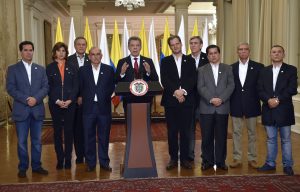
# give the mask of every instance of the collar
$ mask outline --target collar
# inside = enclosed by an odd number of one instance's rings
[[[243,63],[239,58],[239,64],[248,64],[249,62],[249,57],[245,63]]]
[[[76,57],[80,58],[79,54],[76,52],[75,55],[76,53]],[[84,53],[82,58],[85,58],[86,54]]]
[[[22,59],[23,64],[29,66],[33,65],[32,64],[32,62],[30,63],[28,63],[23,60]]]
[[[130,55],[131,60],[134,60],[134,58],[138,58],[137,59],[138,62],[140,59],[140,55],[139,55],[135,57],[134,56]]]

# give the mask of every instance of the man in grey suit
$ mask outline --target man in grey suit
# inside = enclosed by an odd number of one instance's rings
[[[234,81],[231,66],[221,63],[220,62],[220,48],[216,45],[211,45],[207,47],[206,51],[208,58],[210,64],[204,66],[199,69],[197,86],[200,97],[200,122],[202,138],[202,143],[201,147],[202,151],[202,164],[201,169],[206,170],[212,168],[216,163],[217,169],[228,170],[227,164],[225,164],[227,149],[226,140],[227,142],[228,116],[230,107],[229,100],[230,102],[230,97],[234,89]]]
[[[13,104],[12,117],[15,122],[18,140],[18,151],[19,163],[18,168],[19,170],[18,177],[22,178],[26,177],[26,171],[29,166],[29,159],[27,145],[27,140],[28,134],[30,131],[31,145],[31,162],[32,172],[44,175],[48,175],[48,171],[41,167],[41,153],[42,149],[41,140],[41,134],[43,121],[45,116],[45,112],[43,100],[46,96],[48,92],[48,82],[45,69],[41,66],[32,62],[34,47],[33,43],[29,41],[24,41],[19,44],[19,48],[22,59],[21,61],[8,67],[6,87],[8,93],[14,100]]]

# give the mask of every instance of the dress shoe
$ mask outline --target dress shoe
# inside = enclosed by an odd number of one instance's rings
[[[202,163],[201,168],[202,172],[203,171],[210,169],[214,167],[214,165],[207,163]]]
[[[35,170],[32,170],[33,173],[35,173],[43,175],[48,175],[48,171],[41,167]]]
[[[112,171],[112,168],[108,165],[100,165],[100,169],[102,169],[106,171]]]
[[[64,165],[65,169],[71,169],[71,161],[65,161],[65,167]]]
[[[217,165],[217,169],[220,169],[226,171],[228,170],[228,166],[225,164],[220,164],[222,165]]]
[[[289,167],[284,167],[283,170],[286,175],[290,176],[294,175],[294,171],[293,171],[292,167],[291,167],[287,166]]]
[[[26,171],[20,170],[18,173],[18,177],[21,178],[25,178],[26,176]]]
[[[258,171],[272,171],[276,170],[276,167],[275,166],[271,166],[266,163],[261,167],[257,168]]]
[[[167,166],[166,165],[166,170],[171,170],[177,167],[178,166],[178,162],[173,160],[170,160]]]
[[[58,170],[64,169],[63,168],[63,163],[57,163],[56,168]]]
[[[257,162],[254,160],[250,160],[252,161],[248,161],[248,165],[254,169],[257,169],[258,167]]]
[[[236,168],[241,167],[242,164],[240,160],[234,159],[232,163],[229,165],[231,169],[232,168]]]
[[[84,160],[82,159],[78,159],[77,157],[76,162],[76,164],[80,164],[84,163]]]
[[[186,160],[182,162],[181,161],[180,165],[182,168],[187,169],[192,169],[192,166],[190,162]]]
[[[87,166],[86,170],[87,172],[91,172],[95,171],[95,167],[93,167]]]

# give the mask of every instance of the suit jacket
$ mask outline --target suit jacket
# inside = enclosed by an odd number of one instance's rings
[[[280,69],[277,80],[276,84],[275,91],[273,91],[273,77],[272,64],[266,67],[260,72],[258,84],[258,88],[259,96],[263,103],[262,110],[262,121],[263,125],[267,125],[272,126],[274,125],[282,127],[283,126],[287,126],[295,124],[294,108],[292,101],[292,96],[297,94],[297,68],[291,65],[283,63]],[[279,105],[275,108],[271,109],[268,105],[268,100],[271,98],[279,98]]]
[[[207,64],[208,63],[209,63],[206,53],[201,52],[200,55],[198,66],[196,69],[196,72],[198,72],[198,69],[203,66]],[[197,87],[197,82],[195,86],[194,90],[195,88],[195,94],[196,106],[197,108],[200,102],[200,95],[198,94]],[[190,53],[188,56],[194,59]],[[197,73],[196,73],[197,75],[199,74]]]
[[[76,53],[73,53],[75,54],[69,56],[67,60],[67,63],[68,61],[69,65],[72,65],[77,72],[79,69],[79,64],[78,62]],[[84,66],[90,64],[90,61],[88,57],[88,54],[85,54],[84,63],[83,67]]]
[[[173,55],[171,55],[162,59],[160,73],[161,71],[161,82],[164,89],[161,102],[161,105],[167,107],[190,106],[195,106],[195,90],[194,88],[196,84],[196,80],[195,61],[194,59],[185,55],[182,55],[181,70],[181,77],[179,78],[177,67]],[[185,89],[187,93],[185,97],[185,102],[179,103],[177,99],[173,96],[174,92],[180,88]]]
[[[12,116],[13,120],[18,121],[24,121],[28,117],[31,112],[36,120],[43,120],[45,116],[45,112],[43,100],[46,96],[48,92],[48,82],[46,74],[44,67],[34,63],[32,63],[31,72],[31,85],[29,82],[28,76],[24,65],[22,61],[8,67],[7,75],[6,88],[8,93],[14,100],[13,105]],[[27,101],[27,97],[33,97],[37,100],[37,104],[32,107],[28,106]]]
[[[237,117],[241,117],[245,116],[246,118],[259,116],[261,113],[261,106],[257,88],[258,79],[260,71],[264,66],[261,64],[251,60],[249,60],[246,78],[243,87],[241,84],[239,76],[239,61],[231,65],[234,77],[235,88],[231,96],[230,101],[230,110],[231,116]]]
[[[77,72],[78,72],[80,67],[79,68],[79,64],[78,62],[76,53],[75,53],[71,55],[70,55],[67,60],[68,65],[73,66],[73,67],[76,71]],[[91,64],[89,58],[88,59],[88,54],[85,54],[84,61],[84,62],[83,66],[88,65],[90,65]],[[79,95],[79,91],[78,93],[77,97]],[[78,88],[79,90],[79,87]]]
[[[134,69],[131,61],[131,57],[129,56],[119,60],[118,62],[115,79],[116,79],[116,84],[119,82],[130,82],[134,80]],[[158,81],[158,76],[153,63],[152,59],[140,55],[139,68],[139,73],[141,77],[144,81]],[[123,98],[123,102],[126,103],[133,103],[131,102],[140,103],[147,103],[152,101],[152,97],[144,97],[146,96],[140,97],[135,96],[131,95],[133,96],[125,97]],[[129,66],[125,73],[125,75],[122,79],[120,75],[122,66],[125,62],[130,65]],[[145,67],[142,65],[145,60],[150,66],[151,72],[149,77],[146,73]]]
[[[200,54],[199,62],[198,66],[197,71],[198,69],[199,68],[203,66],[208,63],[209,63],[206,53],[202,52]],[[193,54],[189,54],[188,56],[193,58],[192,55]]]
[[[65,64],[64,77],[64,81],[62,86],[62,81],[60,73],[58,66],[58,63],[55,61],[51,63],[46,67],[47,78],[48,76],[49,90],[49,104],[54,104],[58,100],[64,100],[62,101],[71,100],[74,104],[76,101],[79,89],[78,77],[77,72],[73,66],[66,62]]]
[[[82,98],[82,104],[83,114],[87,115],[91,113],[92,105],[94,105],[95,104],[94,99],[96,93],[98,101],[97,103],[99,107],[101,116],[102,115],[111,115],[111,96],[114,90],[115,85],[114,82],[114,71],[112,67],[102,63],[101,62],[100,69],[98,80],[96,85],[95,83],[92,69],[92,65],[88,65],[81,67],[80,66],[79,73],[80,95]]]
[[[219,65],[219,69],[217,85],[216,87],[211,65],[209,64],[202,67],[198,70],[198,79],[197,86],[200,97],[200,114],[215,114],[213,113],[222,114],[229,114],[230,106],[230,97],[235,87],[234,82],[231,66],[221,63]],[[210,100],[215,97],[221,98],[223,102],[220,106],[216,107],[210,103]]]

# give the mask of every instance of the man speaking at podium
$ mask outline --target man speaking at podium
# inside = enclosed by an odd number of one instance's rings
[[[118,63],[116,73],[116,84],[119,82],[130,82],[136,79],[142,79],[145,81],[158,81],[158,76],[155,69],[152,59],[140,55],[141,47],[141,40],[138,36],[133,36],[129,38],[128,43],[128,47],[131,54],[128,56],[119,60]],[[149,96],[138,97],[136,96],[128,96],[123,98],[123,103],[124,111],[126,111],[127,102],[128,103],[151,103],[153,97]]]

